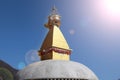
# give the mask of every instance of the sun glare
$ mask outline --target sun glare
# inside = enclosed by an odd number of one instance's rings
[[[103,0],[105,1],[105,5],[108,11],[114,15],[120,15],[120,0]]]

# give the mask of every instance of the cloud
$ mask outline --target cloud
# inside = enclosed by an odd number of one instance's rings
[[[32,50],[28,51],[25,55],[25,60],[27,64],[30,64],[34,62],[40,61],[40,57],[38,55],[38,51],[36,50]]]

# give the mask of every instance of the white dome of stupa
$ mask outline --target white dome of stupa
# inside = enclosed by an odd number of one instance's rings
[[[17,74],[19,78],[19,80],[32,80],[36,79],[34,80],[38,79],[37,80],[41,79],[45,79],[58,78],[63,79],[61,78],[65,79],[63,78],[72,79],[70,78],[74,79],[93,80],[98,80],[97,76],[88,68],[84,65],[77,62],[70,61],[60,60],[45,60],[43,61],[36,62],[34,63],[29,65],[22,70],[17,73],[19,74]]]

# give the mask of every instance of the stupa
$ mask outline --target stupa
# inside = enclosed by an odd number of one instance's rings
[[[51,14],[48,17],[48,21],[45,25],[45,27],[49,29],[49,31],[39,51],[39,54],[41,61],[37,62],[35,62],[29,65],[22,70],[21,70],[17,73],[18,79],[19,80],[98,80],[97,76],[94,73],[94,72],[84,65],[80,63],[72,61],[70,61],[70,58],[71,50],[65,38],[60,29],[61,20],[61,16],[58,13],[56,8],[54,7],[53,6]]]

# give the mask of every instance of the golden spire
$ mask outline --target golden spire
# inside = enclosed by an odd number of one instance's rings
[[[48,17],[48,23],[45,24],[45,27],[50,28],[48,29],[52,28],[53,25],[57,25],[55,26],[60,27],[61,21],[60,20],[60,16],[57,11],[57,8],[54,6],[51,11],[51,13]]]
[[[52,13],[49,15],[48,20],[48,21],[45,25],[45,27],[49,28],[49,31],[43,43],[39,52],[39,56],[41,57],[41,60],[46,60],[50,59],[57,60],[69,60],[69,56],[71,53],[71,51],[62,33],[59,28],[60,26],[60,15],[58,15],[57,10],[55,7],[55,5],[52,9]]]

